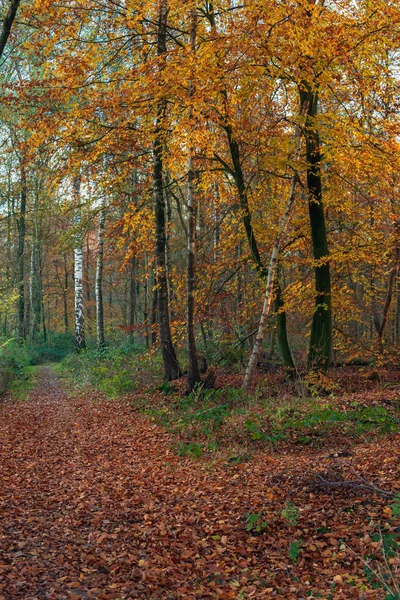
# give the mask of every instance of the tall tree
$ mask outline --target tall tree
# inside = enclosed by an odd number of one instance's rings
[[[159,333],[164,369],[164,376],[167,381],[173,380],[181,376],[181,371],[172,340],[170,328],[168,294],[168,286],[166,266],[166,222],[165,205],[163,155],[165,138],[166,98],[162,97],[157,100],[153,147],[153,182],[155,205],[156,245],[155,251],[156,259],[156,277]],[[165,56],[167,51],[167,21],[168,9],[166,0],[160,0],[157,33],[157,54],[162,60]],[[163,67],[161,61],[160,72],[161,79]]]
[[[195,238],[196,232],[195,185],[194,150],[192,140],[189,140],[188,171],[187,208],[188,212],[187,239],[187,330],[189,363],[188,370],[188,388],[190,392],[201,382],[196,345],[195,325],[194,321],[195,307]],[[197,11],[195,6],[191,11],[190,45],[193,61],[196,51]],[[193,119],[193,111],[192,104],[195,91],[193,75],[189,83],[189,124]],[[188,132],[189,138],[193,137],[194,127],[190,130],[192,131]]]
[[[306,107],[306,121],[305,126],[307,174],[308,206],[313,250],[315,279],[315,306],[312,323],[308,357],[308,364],[310,368],[327,368],[330,364],[332,344],[332,320],[330,264],[323,200],[321,173],[322,156],[320,138],[316,121],[318,113],[318,90],[311,87],[308,83],[303,81],[300,88],[300,102],[302,111]]]
[[[74,221],[75,229],[74,264],[75,307],[75,333],[74,337],[75,349],[79,353],[86,349],[85,329],[84,306],[83,281],[83,243],[81,227],[81,190],[81,181],[79,176],[74,176],[73,181]]]
[[[97,347],[100,351],[105,345],[104,320],[103,293],[103,273],[104,251],[105,214],[104,200],[102,202],[99,213],[99,218],[97,238],[97,249],[96,272],[95,286],[96,308],[96,321],[97,343]]]
[[[18,329],[20,338],[25,339],[26,337],[26,324],[25,301],[25,248],[26,226],[27,187],[26,165],[25,165],[23,156],[20,157],[20,203],[17,221],[18,233],[18,286],[19,290],[18,303]]]

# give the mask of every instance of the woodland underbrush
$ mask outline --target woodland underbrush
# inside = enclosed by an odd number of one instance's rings
[[[200,387],[190,394],[185,394],[182,383],[165,383],[144,393],[135,394],[131,403],[174,435],[175,448],[179,455],[195,457],[218,452],[230,453],[232,461],[249,459],[254,452],[267,448],[298,452],[303,448],[318,450],[324,447],[350,449],[353,445],[366,439],[370,440],[397,432],[400,421],[400,389],[395,371],[383,381],[369,378],[371,373],[353,369],[348,381],[344,380],[343,385],[337,372],[325,375],[311,374],[292,385],[277,375],[261,378],[252,394],[246,394],[238,385],[238,378],[236,374],[220,376],[226,385],[218,389],[204,390]],[[346,391],[350,387],[355,387],[357,391]]]
[[[59,362],[69,355],[74,352],[74,346],[73,335],[66,333],[54,333],[50,332],[46,341],[30,341],[27,345],[27,351],[29,354],[31,365],[37,365],[54,362]]]
[[[89,350],[80,354],[72,353],[66,355],[56,368],[58,374],[69,383],[82,388],[93,388],[99,390],[109,397],[117,397],[131,392],[137,388],[142,371],[142,349],[134,346],[128,346],[117,348],[105,348],[101,351],[95,350]]]
[[[2,338],[0,341],[0,397],[8,390],[12,388],[19,389],[27,385],[33,370],[30,368],[31,362],[31,358],[25,344],[21,342],[19,338]]]

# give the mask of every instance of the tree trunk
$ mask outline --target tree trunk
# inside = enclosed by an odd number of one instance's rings
[[[34,231],[33,235],[31,259],[30,278],[30,334],[32,341],[35,341],[40,330],[41,323],[42,319],[43,301],[41,271],[41,261],[40,242],[38,216],[38,198],[36,193],[35,199],[34,212]]]
[[[84,273],[85,271],[84,284],[86,300],[85,307],[86,305],[86,313],[85,317],[86,325],[86,329],[90,336],[92,329],[92,310],[91,303],[92,299],[91,294],[90,268],[90,258],[91,252],[89,240],[89,235],[87,235],[86,238],[85,264]],[[96,268],[97,266],[97,260],[96,262]],[[96,282],[95,285],[96,288]]]
[[[287,336],[287,325],[286,318],[287,320],[286,312],[284,309],[284,304],[281,286],[278,279],[275,288],[275,308],[277,316],[277,326],[278,340],[281,356],[286,369],[287,373],[290,378],[294,378],[296,373],[296,368],[291,351]],[[278,274],[279,272],[279,264],[278,266]]]
[[[321,166],[322,156],[319,135],[315,123],[315,119],[318,113],[318,92],[310,90],[309,84],[303,82],[300,92],[300,101],[302,109],[307,104],[306,122],[305,126],[306,144],[308,204],[314,261],[316,261],[314,269],[315,273],[315,309],[313,317],[308,356],[308,368],[315,368],[326,369],[330,365],[332,342],[331,284],[328,246],[324,212],[321,176]]]
[[[0,36],[0,58],[4,51],[8,38],[10,34],[12,25],[15,19],[16,14],[21,0],[11,0],[10,3],[8,12],[3,20],[2,29]]]
[[[25,251],[26,221],[27,184],[25,166],[21,160],[21,180],[20,207],[17,221],[18,235],[18,250],[17,254],[18,268],[18,288],[19,292],[18,301],[18,324],[19,338],[26,339],[25,306],[25,271],[24,267]]]
[[[46,325],[45,304],[44,300],[43,285],[44,278],[43,277],[43,264],[41,252],[40,251],[39,258],[39,277],[41,284],[41,314],[42,328],[43,342],[46,343],[48,337]]]
[[[378,335],[378,340],[379,350],[382,354],[384,343],[384,333],[388,318],[389,314],[389,310],[391,305],[394,287],[396,283],[400,267],[400,246],[397,242],[395,249],[394,265],[390,272],[388,287],[384,304],[382,320]]]
[[[187,334],[189,365],[188,366],[188,390],[191,391],[201,382],[196,344],[194,316],[195,312],[195,245],[196,223],[195,214],[196,210],[195,203],[195,182],[194,159],[194,149],[190,146],[188,160],[188,178],[187,199],[188,221],[187,229],[188,233],[187,244]],[[196,51],[196,37],[197,21],[196,6],[191,12],[190,48],[194,55]],[[193,79],[189,84],[189,102],[192,102],[195,90]],[[193,117],[193,110],[191,104],[189,107],[189,122]]]
[[[151,270],[149,273],[148,264],[148,257],[145,253],[144,264],[145,273],[144,286],[143,317],[145,332],[145,336],[146,348],[148,349],[150,346],[149,317],[149,286],[149,281],[151,274]]]
[[[95,292],[96,300],[96,323],[97,345],[98,350],[102,350],[105,345],[104,322],[103,290],[103,269],[104,247],[105,215],[104,205],[102,205],[100,210],[99,217],[97,241],[98,243],[97,254]]]
[[[81,213],[79,205],[80,201],[80,181],[79,177],[74,177],[73,182],[73,193],[75,208],[74,224],[76,228],[75,237],[74,260],[74,274],[75,296],[75,337],[74,335],[75,348],[78,353],[86,349],[85,331],[84,310],[83,283],[83,267],[82,234],[80,230],[81,217]]]
[[[263,307],[261,315],[255,343],[248,364],[243,385],[244,389],[248,390],[253,380],[257,364],[265,334],[267,321],[272,303],[275,274],[282,240],[289,221],[291,212],[295,198],[295,191],[298,178],[297,172],[292,179],[289,195],[286,205],[285,212],[280,225],[279,231],[275,239],[271,255],[267,273],[267,280]],[[296,144],[295,161],[299,159],[301,140],[301,127],[298,125],[296,133]]]
[[[164,126],[166,107],[165,98],[158,101],[153,146],[153,183],[155,203],[156,247],[155,251],[156,259],[156,276],[158,307],[158,319],[160,342],[164,368],[164,378],[168,381],[180,377],[181,372],[172,341],[169,318],[168,293],[168,288],[166,268],[166,248],[165,201],[163,185],[163,152],[165,135]],[[160,57],[166,53],[167,16],[168,9],[166,0],[161,0],[160,5],[157,38],[157,53]]]
[[[64,279],[63,294],[64,316],[64,330],[66,334],[69,330],[68,307],[68,295],[69,281],[69,277],[67,261],[67,257],[68,256],[64,255]]]
[[[137,290],[136,281],[136,276],[137,262],[135,258],[132,258],[130,266],[129,275],[129,317],[128,326],[129,336],[129,340],[132,345],[134,344],[134,328],[136,320],[136,288]]]

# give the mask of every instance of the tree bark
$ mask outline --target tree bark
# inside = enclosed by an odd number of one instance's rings
[[[128,322],[129,340],[132,345],[134,342],[134,328],[136,320],[136,292],[137,288],[136,281],[136,275],[137,263],[136,258],[132,258],[129,271],[129,320]]]
[[[66,334],[69,329],[68,306],[68,295],[69,281],[69,277],[67,261],[67,257],[68,256],[64,255],[64,279],[63,294],[64,316],[64,330]]]
[[[102,350],[105,346],[104,319],[103,288],[103,271],[104,249],[105,214],[104,203],[102,205],[99,214],[99,218],[97,240],[98,245],[97,250],[96,273],[95,289],[96,303],[96,323],[97,345],[97,350]]]
[[[158,313],[158,288],[156,284],[156,276],[154,271],[153,273],[153,284],[151,287],[152,294],[151,315],[151,345],[154,346],[157,342],[157,335]]]
[[[19,213],[17,221],[18,235],[18,249],[17,253],[18,261],[18,288],[19,292],[18,301],[18,324],[19,338],[26,339],[25,305],[25,266],[24,268],[25,252],[26,222],[27,185],[25,165],[23,163],[23,159],[21,159],[21,181],[20,202]]]
[[[277,317],[277,324],[278,342],[282,359],[286,369],[287,375],[291,378],[295,378],[296,373],[296,369],[287,336],[287,317],[286,312],[284,309],[284,304],[281,286],[279,280],[279,264],[277,270],[277,279],[275,287],[275,309]]]
[[[192,146],[189,148],[188,165],[188,177],[187,200],[188,220],[187,229],[188,233],[187,242],[187,332],[188,354],[189,361],[188,368],[188,390],[191,391],[201,382],[196,344],[194,315],[195,311],[195,247],[196,221],[195,216],[196,210],[194,156],[194,150]],[[196,39],[197,21],[196,6],[191,12],[190,48],[194,55],[196,51]],[[189,84],[189,122],[193,117],[192,103],[195,91],[193,78]]]
[[[329,367],[331,358],[332,337],[331,287],[329,255],[322,192],[321,169],[322,156],[319,135],[315,122],[318,112],[318,94],[316,90],[311,90],[309,85],[303,81],[300,91],[300,103],[302,108],[307,104],[306,122],[305,126],[306,144],[308,204],[313,252],[315,263],[314,269],[315,273],[315,309],[313,317],[308,356],[308,364],[309,368],[325,369]]]
[[[20,0],[11,0],[10,4],[9,9],[3,21],[1,34],[0,35],[0,58],[3,53],[11,31],[12,25],[15,19],[16,15],[20,2]]]
[[[43,301],[42,281],[41,272],[41,254],[39,230],[38,215],[38,193],[35,194],[34,215],[34,229],[32,245],[30,276],[30,336],[33,342],[35,341],[39,332],[42,319]]]
[[[378,335],[378,340],[379,350],[382,354],[384,345],[384,333],[388,319],[391,304],[393,295],[393,290],[396,283],[399,272],[400,266],[400,246],[397,242],[395,249],[394,265],[390,271],[389,280],[385,301],[383,309],[382,321],[380,327]]]
[[[83,265],[82,234],[80,230],[81,217],[81,213],[79,205],[80,201],[80,179],[76,176],[73,180],[73,194],[75,209],[74,224],[76,228],[75,237],[74,260],[74,273],[75,295],[75,334],[74,338],[75,346],[75,350],[79,353],[86,349],[85,331],[84,308],[83,283]]]
[[[165,135],[164,126],[166,107],[165,98],[158,101],[153,146],[153,183],[155,203],[156,247],[155,251],[156,259],[156,278],[158,306],[158,319],[160,342],[163,360],[165,380],[169,381],[180,377],[181,371],[172,341],[169,318],[168,289],[166,266],[166,234],[165,199],[163,185],[163,152]],[[163,56],[166,52],[167,18],[168,9],[166,0],[161,0],[159,14],[157,38],[157,56]]]

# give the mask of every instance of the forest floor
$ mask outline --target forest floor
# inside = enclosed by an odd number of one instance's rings
[[[361,441],[349,450],[340,440],[322,448],[287,447],[257,451],[250,460],[230,461],[222,452],[215,457],[180,457],[173,449],[173,435],[142,413],[127,399],[109,401],[100,394],[65,391],[50,367],[42,367],[34,389],[24,401],[8,398],[0,403],[0,599],[97,599],[219,599],[276,598],[288,600],[317,599],[376,599],[397,598],[394,587],[399,584],[399,554],[396,546],[398,505],[393,506],[393,499],[355,487],[321,488],[318,474],[330,481],[362,477],[383,490],[400,491],[399,436],[392,433]],[[387,589],[376,584],[387,575]],[[370,560],[376,576],[365,565]]]

